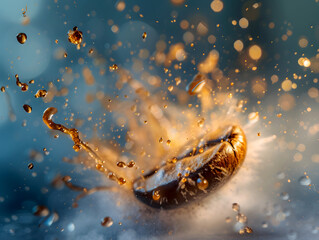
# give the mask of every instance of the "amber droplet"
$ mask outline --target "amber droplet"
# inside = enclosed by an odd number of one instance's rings
[[[89,54],[91,54],[95,51],[92,49],[91,49],[89,50]]]
[[[28,166],[28,167],[30,170],[33,169],[34,166],[33,163],[29,163]]]
[[[186,90],[187,91],[189,95],[194,95],[200,93],[206,83],[206,79],[205,75],[199,73],[195,75],[191,82],[187,85]]]
[[[161,198],[160,197],[159,191],[153,191],[152,196],[153,200],[157,201]]]
[[[198,189],[203,190],[207,189],[207,188],[209,185],[208,181],[204,178],[198,178],[197,181],[197,185]]]
[[[67,53],[65,52],[63,56],[64,56],[65,59],[67,57]]]
[[[239,212],[240,211],[240,207],[238,203],[234,203],[232,204],[232,208],[235,212]]]
[[[142,34],[142,38],[145,39],[147,38],[147,33],[145,32]]]
[[[41,97],[42,98],[46,96],[47,95],[47,91],[45,90],[44,90],[40,89],[42,90],[38,90],[35,95],[35,98],[40,98]]]
[[[132,159],[127,166],[129,168],[131,168],[135,166],[135,163]]]
[[[31,113],[32,111],[32,107],[26,104],[25,105],[24,103],[23,108],[27,113]]]
[[[126,164],[124,162],[120,161],[121,162],[117,162],[117,166],[121,168],[126,168]]]
[[[68,34],[68,38],[69,42],[71,42],[73,44],[77,45],[78,50],[79,49],[82,42],[83,35],[81,31],[80,30],[79,32],[77,27],[74,27],[73,30],[69,30]]]
[[[246,226],[244,230],[245,230],[245,232],[249,234],[253,232],[252,228],[251,228],[247,226]]]
[[[118,184],[121,185],[125,184],[126,182],[126,180],[124,178],[120,177],[118,179]]]
[[[34,84],[35,81],[34,80],[30,80],[29,83],[30,84]]]
[[[15,75],[16,81],[16,85],[20,87],[23,92],[27,91],[28,89],[28,85],[25,83],[20,82],[18,74]]]
[[[50,213],[48,208],[46,206],[38,205],[34,207],[33,210],[33,214],[36,216],[44,217],[49,215],[49,213]]]
[[[5,92],[5,87],[3,85],[1,88],[1,92]]]
[[[111,217],[106,217],[102,219],[101,224],[103,227],[111,227],[113,225],[113,221]]]
[[[20,33],[17,35],[17,39],[20,44],[24,44],[25,43],[27,39],[27,35],[24,33]]]
[[[114,71],[118,69],[118,68],[117,64],[114,64],[110,66],[109,69],[110,71]]]

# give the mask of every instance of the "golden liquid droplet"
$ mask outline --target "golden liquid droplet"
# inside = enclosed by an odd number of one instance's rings
[[[89,54],[91,54],[95,51],[92,49],[91,49],[89,50]]]
[[[153,200],[157,201],[161,198],[160,197],[159,191],[153,191],[152,196]]]
[[[39,98],[42,97],[42,98],[46,96],[47,95],[47,91],[45,90],[41,90],[43,89],[39,90],[38,90],[35,95],[35,98]]]
[[[126,164],[124,162],[120,161],[121,162],[117,162],[117,166],[121,168],[126,168]]]
[[[17,39],[20,44],[24,44],[25,43],[27,39],[27,35],[24,33],[20,33],[16,36],[17,38]]]
[[[143,39],[146,39],[147,37],[147,33],[145,31],[142,36]]]
[[[159,143],[163,143],[163,139],[162,136],[159,140]]]
[[[30,105],[25,104],[24,103],[23,108],[27,113],[31,113],[32,111],[32,107],[28,106]]]
[[[34,166],[33,163],[29,163],[28,166],[28,167],[30,170],[33,169]]]
[[[28,85],[25,83],[20,82],[18,74],[15,75],[16,81],[16,85],[22,88],[20,89],[24,92],[28,90]]]
[[[246,226],[244,230],[245,230],[245,232],[249,234],[253,232],[252,228],[251,228],[247,226]]]
[[[3,85],[1,88],[1,92],[5,92],[5,87]]]
[[[206,79],[205,75],[199,73],[195,75],[191,82],[187,85],[186,90],[190,96],[195,95],[201,92],[201,91],[206,83]]]
[[[65,52],[63,56],[65,59],[67,57],[67,53]]]
[[[202,190],[206,190],[209,185],[208,181],[204,178],[198,178],[197,181],[197,185],[198,189]]]
[[[119,177],[118,180],[118,184],[121,185],[125,184],[126,182],[126,181],[123,177]]]
[[[111,217],[106,217],[102,219],[101,224],[103,227],[111,227],[113,225],[113,221]]]
[[[135,163],[132,159],[127,166],[129,168],[131,168],[135,166]]]
[[[82,42],[83,35],[81,31],[80,30],[79,32],[77,27],[74,27],[73,30],[69,30],[68,34],[68,38],[69,42],[71,42],[73,44],[77,45],[77,49],[80,49],[80,46]]]
[[[117,64],[114,64],[110,66],[109,69],[110,71],[114,71],[118,69],[118,68]]]
[[[34,80],[30,80],[29,83],[30,84],[34,84],[35,81]]]

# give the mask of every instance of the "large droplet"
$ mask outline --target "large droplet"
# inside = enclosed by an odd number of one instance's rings
[[[20,44],[24,44],[25,43],[27,39],[27,35],[24,33],[20,33],[16,36],[17,38],[17,39]]]

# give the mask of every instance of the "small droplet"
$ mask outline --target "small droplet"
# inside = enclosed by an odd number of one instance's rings
[[[199,73],[195,75],[191,82],[187,85],[186,90],[188,93],[188,94],[192,96],[193,95],[200,93],[206,83],[206,77],[202,74]]]
[[[64,59],[65,57],[66,59],[67,55],[66,51],[63,55]]]
[[[240,211],[240,205],[237,203],[233,203],[232,206],[233,211],[238,212]]]
[[[95,51],[92,49],[91,49],[89,50],[89,54],[91,54]]]
[[[106,217],[102,219],[101,224],[103,227],[111,227],[113,225],[113,221],[111,217]]]
[[[1,88],[1,92],[5,92],[5,87],[3,85]]]
[[[247,221],[247,218],[244,214],[240,213],[236,216],[236,218],[237,222],[244,223],[248,222]]]
[[[121,177],[119,178],[118,179],[118,184],[121,185],[125,184],[126,183],[126,179],[125,179]]]
[[[110,66],[109,69],[110,71],[114,71],[118,69],[118,68],[117,64],[114,64]]]
[[[117,162],[117,167],[124,168],[126,168],[126,164],[124,162],[120,161],[121,162]]]
[[[280,194],[281,199],[284,200],[288,200],[289,198],[289,194],[286,192],[284,192]]]
[[[129,168],[131,168],[135,166],[135,163],[132,159],[127,166]]]
[[[32,107],[28,106],[30,105],[25,104],[24,103],[23,108],[27,113],[31,113],[32,111]]]
[[[163,138],[161,137],[160,136],[159,143],[163,143]]]
[[[152,197],[154,201],[158,201],[160,198],[160,196],[159,191],[153,191],[152,196]]]
[[[145,40],[147,37],[147,33],[145,31],[142,35],[142,38]]]
[[[44,217],[49,215],[49,210],[46,206],[38,205],[34,207],[33,206],[32,212],[33,210],[33,215],[37,216]]]
[[[203,190],[207,189],[207,188],[209,185],[208,181],[204,178],[198,178],[197,181],[197,185],[198,189]]]
[[[25,43],[27,39],[27,35],[24,33],[20,33],[17,35],[17,39],[20,44],[24,44]]]
[[[33,163],[29,163],[28,165],[28,169],[31,169],[29,170],[33,169],[34,166]]]
[[[300,185],[305,186],[309,186],[311,183],[311,179],[307,176],[303,176],[301,177],[300,177],[298,181]]]
[[[205,120],[206,119],[202,118],[200,120],[199,119],[197,123],[198,127],[201,127],[199,128],[203,127]]]
[[[251,228],[247,226],[244,228],[245,232],[249,234],[253,232],[252,228]]]
[[[47,91],[42,89],[40,90],[38,90],[35,95],[35,98],[38,98],[42,97],[42,98],[46,96],[47,95]]]

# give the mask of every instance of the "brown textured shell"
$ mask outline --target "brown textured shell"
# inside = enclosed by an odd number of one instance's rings
[[[191,143],[185,146],[185,150],[174,159],[173,163],[168,163],[135,181],[133,186],[136,197],[143,202],[151,207],[168,209],[178,207],[187,202],[201,198],[225,184],[235,174],[242,164],[245,158],[247,147],[245,135],[242,129],[238,126],[229,126],[223,129],[220,129],[210,134],[205,135],[200,142]],[[155,191],[160,197],[154,201],[153,194]],[[199,184],[205,179],[205,186],[204,190]]]

